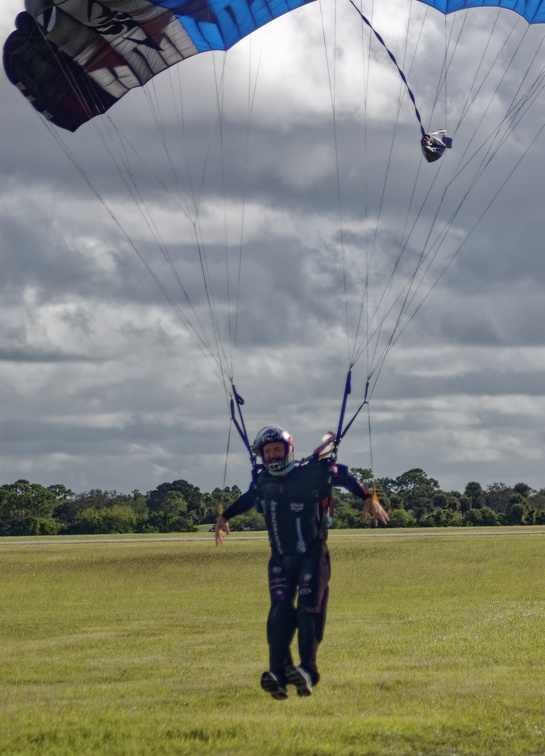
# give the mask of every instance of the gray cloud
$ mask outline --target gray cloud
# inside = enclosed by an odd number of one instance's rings
[[[323,55],[310,55],[321,36],[317,15],[300,13],[270,30],[272,45],[265,47],[250,118],[244,86],[244,48],[228,55],[221,139],[213,77],[204,61],[186,61],[175,72],[158,78],[148,93],[131,92],[109,117],[56,140],[13,87],[0,75],[2,189],[0,195],[1,292],[0,371],[2,390],[0,457],[3,481],[24,477],[44,483],[63,482],[78,491],[93,487],[149,490],[163,481],[183,477],[209,491],[223,483],[229,425],[228,408],[216,361],[221,358],[243,396],[250,435],[267,422],[283,422],[295,435],[299,455],[310,453],[326,430],[336,428],[344,381],[353,350],[361,347],[349,412],[362,402],[368,372],[372,370],[371,445],[366,408],[342,445],[343,462],[393,476],[420,466],[447,488],[463,488],[468,480],[543,485],[543,297],[544,279],[541,140],[529,147],[545,115],[540,102],[481,174],[480,168],[500,107],[508,108],[513,92],[526,92],[524,52],[515,58],[504,84],[512,89],[489,104],[483,94],[498,82],[487,80],[461,124],[456,125],[475,75],[476,46],[484,31],[478,27],[458,49],[449,74],[448,114],[433,106],[437,70],[428,61],[441,58],[439,38],[430,32],[409,73],[424,118],[453,130],[455,147],[440,165],[426,166],[420,157],[418,125],[407,97],[396,117],[399,83],[383,52],[372,46],[368,90],[360,61],[355,67],[351,41],[359,33],[346,16],[339,21],[345,43],[336,64],[336,142]],[[249,477],[247,454],[234,433],[230,440],[227,482],[244,486]],[[381,30],[399,55],[404,46],[395,13]],[[523,154],[521,162],[489,211],[483,213]],[[181,85],[184,120],[170,93]],[[3,33],[11,30],[11,10],[0,11]],[[380,359],[391,335],[395,340],[383,365]]]

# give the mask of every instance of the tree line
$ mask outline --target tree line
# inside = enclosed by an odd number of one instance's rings
[[[206,525],[212,526],[220,513],[242,492],[237,486],[216,488],[210,493],[205,493],[185,480],[166,482],[146,494],[136,490],[129,494],[94,489],[81,493],[75,493],[62,485],[45,486],[22,479],[0,487],[0,536],[194,532]],[[494,483],[483,488],[478,482],[469,482],[463,492],[441,490],[438,482],[418,467],[395,478],[381,478],[374,481],[379,498],[389,513],[391,527],[430,527],[491,525],[545,525],[545,489],[535,490],[523,482],[510,487],[502,483]],[[331,528],[352,528],[373,527],[373,522],[362,518],[362,501],[346,491],[335,489]],[[233,530],[265,529],[263,515],[254,509],[234,519],[231,524]],[[350,470],[369,490],[373,484],[372,472],[368,469],[354,468]]]

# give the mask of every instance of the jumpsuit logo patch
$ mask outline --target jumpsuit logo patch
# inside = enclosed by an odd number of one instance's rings
[[[279,553],[282,554],[283,552],[281,544],[281,541],[278,529],[277,510],[278,504],[275,500],[271,500],[270,506],[271,518],[271,523],[272,535]]]
[[[269,584],[271,593],[279,600],[283,600],[286,598],[288,585],[286,576],[283,572],[282,568],[278,565],[274,565],[271,569],[271,578]]]
[[[303,585],[299,589],[299,595],[303,596],[308,595],[312,592],[310,585],[312,578],[312,574],[307,572],[302,575],[301,578]]]
[[[303,538],[301,518],[296,518],[297,541],[296,545],[296,549],[297,553],[302,554],[306,552],[306,544]]]

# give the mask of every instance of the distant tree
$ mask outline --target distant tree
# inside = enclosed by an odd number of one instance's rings
[[[472,481],[474,482],[468,482],[465,488],[464,495],[469,499],[470,505],[468,508],[479,508],[484,505],[484,492],[480,483]]]
[[[143,513],[147,512],[145,498],[136,490],[131,495],[123,494],[113,490],[91,489],[81,493],[67,495],[59,499],[54,510],[54,516],[62,526],[64,532],[69,533],[132,532],[131,531],[110,529],[102,532],[100,524],[112,521],[112,516],[107,516],[102,514],[116,507],[126,507],[133,511],[135,516],[130,518],[136,523]],[[95,517],[94,512],[100,515]]]
[[[449,508],[437,509],[431,512],[424,514],[418,523],[419,526],[424,527],[460,527],[463,523],[463,517],[460,512]]]
[[[265,522],[263,514],[258,512],[256,508],[252,508],[247,512],[233,519],[233,520],[230,524],[230,529],[234,531],[241,531],[249,529],[259,531],[265,530]]]
[[[509,499],[508,505],[504,514],[503,520],[504,524],[511,525],[521,525],[525,524],[525,519],[529,509],[527,499],[519,494],[514,494]]]
[[[75,495],[72,490],[67,488],[61,484],[54,484],[47,487],[47,489],[53,493],[55,497],[58,502],[65,501],[72,499]]]
[[[407,504],[408,504],[400,494],[394,493],[388,494],[389,509],[393,510],[396,509],[405,509]]]
[[[404,509],[402,508],[400,509],[394,509],[389,512],[390,520],[390,527],[397,527],[402,528],[415,527],[417,523],[415,518]]]
[[[354,527],[367,527],[367,521],[362,520],[360,514],[363,508],[364,502],[362,499],[342,488],[334,488],[333,494],[337,507],[341,506],[356,510],[356,515],[346,512],[346,518],[344,514],[340,517],[346,521],[350,521],[356,516],[356,523]],[[377,495],[382,505],[389,511],[391,505],[389,492],[383,488],[381,479],[373,481],[372,470],[366,468],[349,468],[349,473],[355,477],[358,481],[367,491],[371,492],[373,488],[373,482],[375,486]],[[345,524],[337,527],[352,527]]]
[[[356,478],[360,484],[369,489],[371,488],[374,480],[373,471],[369,468],[350,468],[349,470],[350,474]]]
[[[113,506],[100,508],[89,507],[77,512],[70,527],[71,533],[86,534],[102,534],[125,533],[135,532],[138,518],[137,514],[131,506],[120,504],[114,504]]]
[[[522,496],[527,500],[531,495],[536,493],[531,487],[521,481],[513,486],[513,491],[518,494]]]
[[[366,523],[364,523],[361,512],[361,506],[359,510],[353,505],[357,499],[350,494],[336,490],[333,503],[332,521],[330,527],[333,529],[339,529],[348,528],[352,529],[364,527]]]
[[[540,489],[540,490],[532,494],[529,500],[531,506],[535,509],[538,514],[545,511],[545,489]]]
[[[216,488],[210,493],[203,494],[204,504],[204,510],[201,522],[209,524],[215,523],[221,511],[223,511],[237,498],[242,494],[241,489],[235,485],[231,487],[227,486],[222,489]]]
[[[497,513],[501,515],[505,514],[508,506],[510,497],[513,495],[514,491],[505,484],[503,483],[493,483],[488,486],[485,495],[485,505],[491,508]]]
[[[475,526],[479,525],[484,526],[491,526],[500,524],[500,520],[498,514],[488,507],[484,506],[479,509],[471,509],[463,514],[463,525]]]
[[[3,485],[0,494],[0,535],[29,535],[52,534],[59,532],[60,527],[53,517],[53,513],[56,503],[56,499],[53,492],[39,484],[31,483],[27,480],[21,479],[14,483]]]
[[[421,468],[414,468],[404,473],[395,479],[395,493],[399,494],[404,500],[406,509],[412,509],[416,512],[432,510],[433,506],[432,502],[434,494],[440,490],[438,481],[429,477]]]
[[[545,525],[545,510],[540,510],[542,511],[536,511],[533,524],[538,525]]]
[[[390,477],[376,478],[376,484],[389,496],[397,492],[396,480]]]
[[[132,507],[127,505],[117,504],[109,508],[101,511],[101,515],[102,533],[129,533],[134,532],[138,521],[138,515]]]
[[[438,510],[442,509],[455,511],[459,511],[461,507],[459,498],[452,494],[443,492],[439,492],[434,494],[431,500],[432,505],[434,510]]]
[[[180,512],[179,516],[184,523],[184,528],[194,530],[197,523],[202,522],[206,510],[205,505],[205,499],[199,488],[183,480],[177,480],[170,483],[163,483],[147,494],[147,505],[149,513],[149,521],[153,526],[158,522],[165,523],[172,516],[165,513],[178,506]],[[179,494],[179,497],[169,497],[174,493]],[[181,512],[185,505],[185,512]],[[178,515],[172,515],[175,519]],[[168,527],[172,526],[171,522]]]

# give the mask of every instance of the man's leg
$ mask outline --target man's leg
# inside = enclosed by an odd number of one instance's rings
[[[329,590],[328,585],[330,577],[330,559],[326,544],[321,541],[313,552],[302,563],[299,571],[298,600],[296,619],[298,630],[298,643],[302,669],[309,675],[312,685],[316,685],[320,677],[317,666],[317,655],[318,647],[323,638],[325,625]]]
[[[283,688],[286,684],[286,668],[293,664],[290,648],[296,630],[296,612],[294,604],[296,585],[290,560],[271,557],[269,564],[269,587],[271,604],[267,621],[267,638],[269,646],[270,670],[275,676]]]

